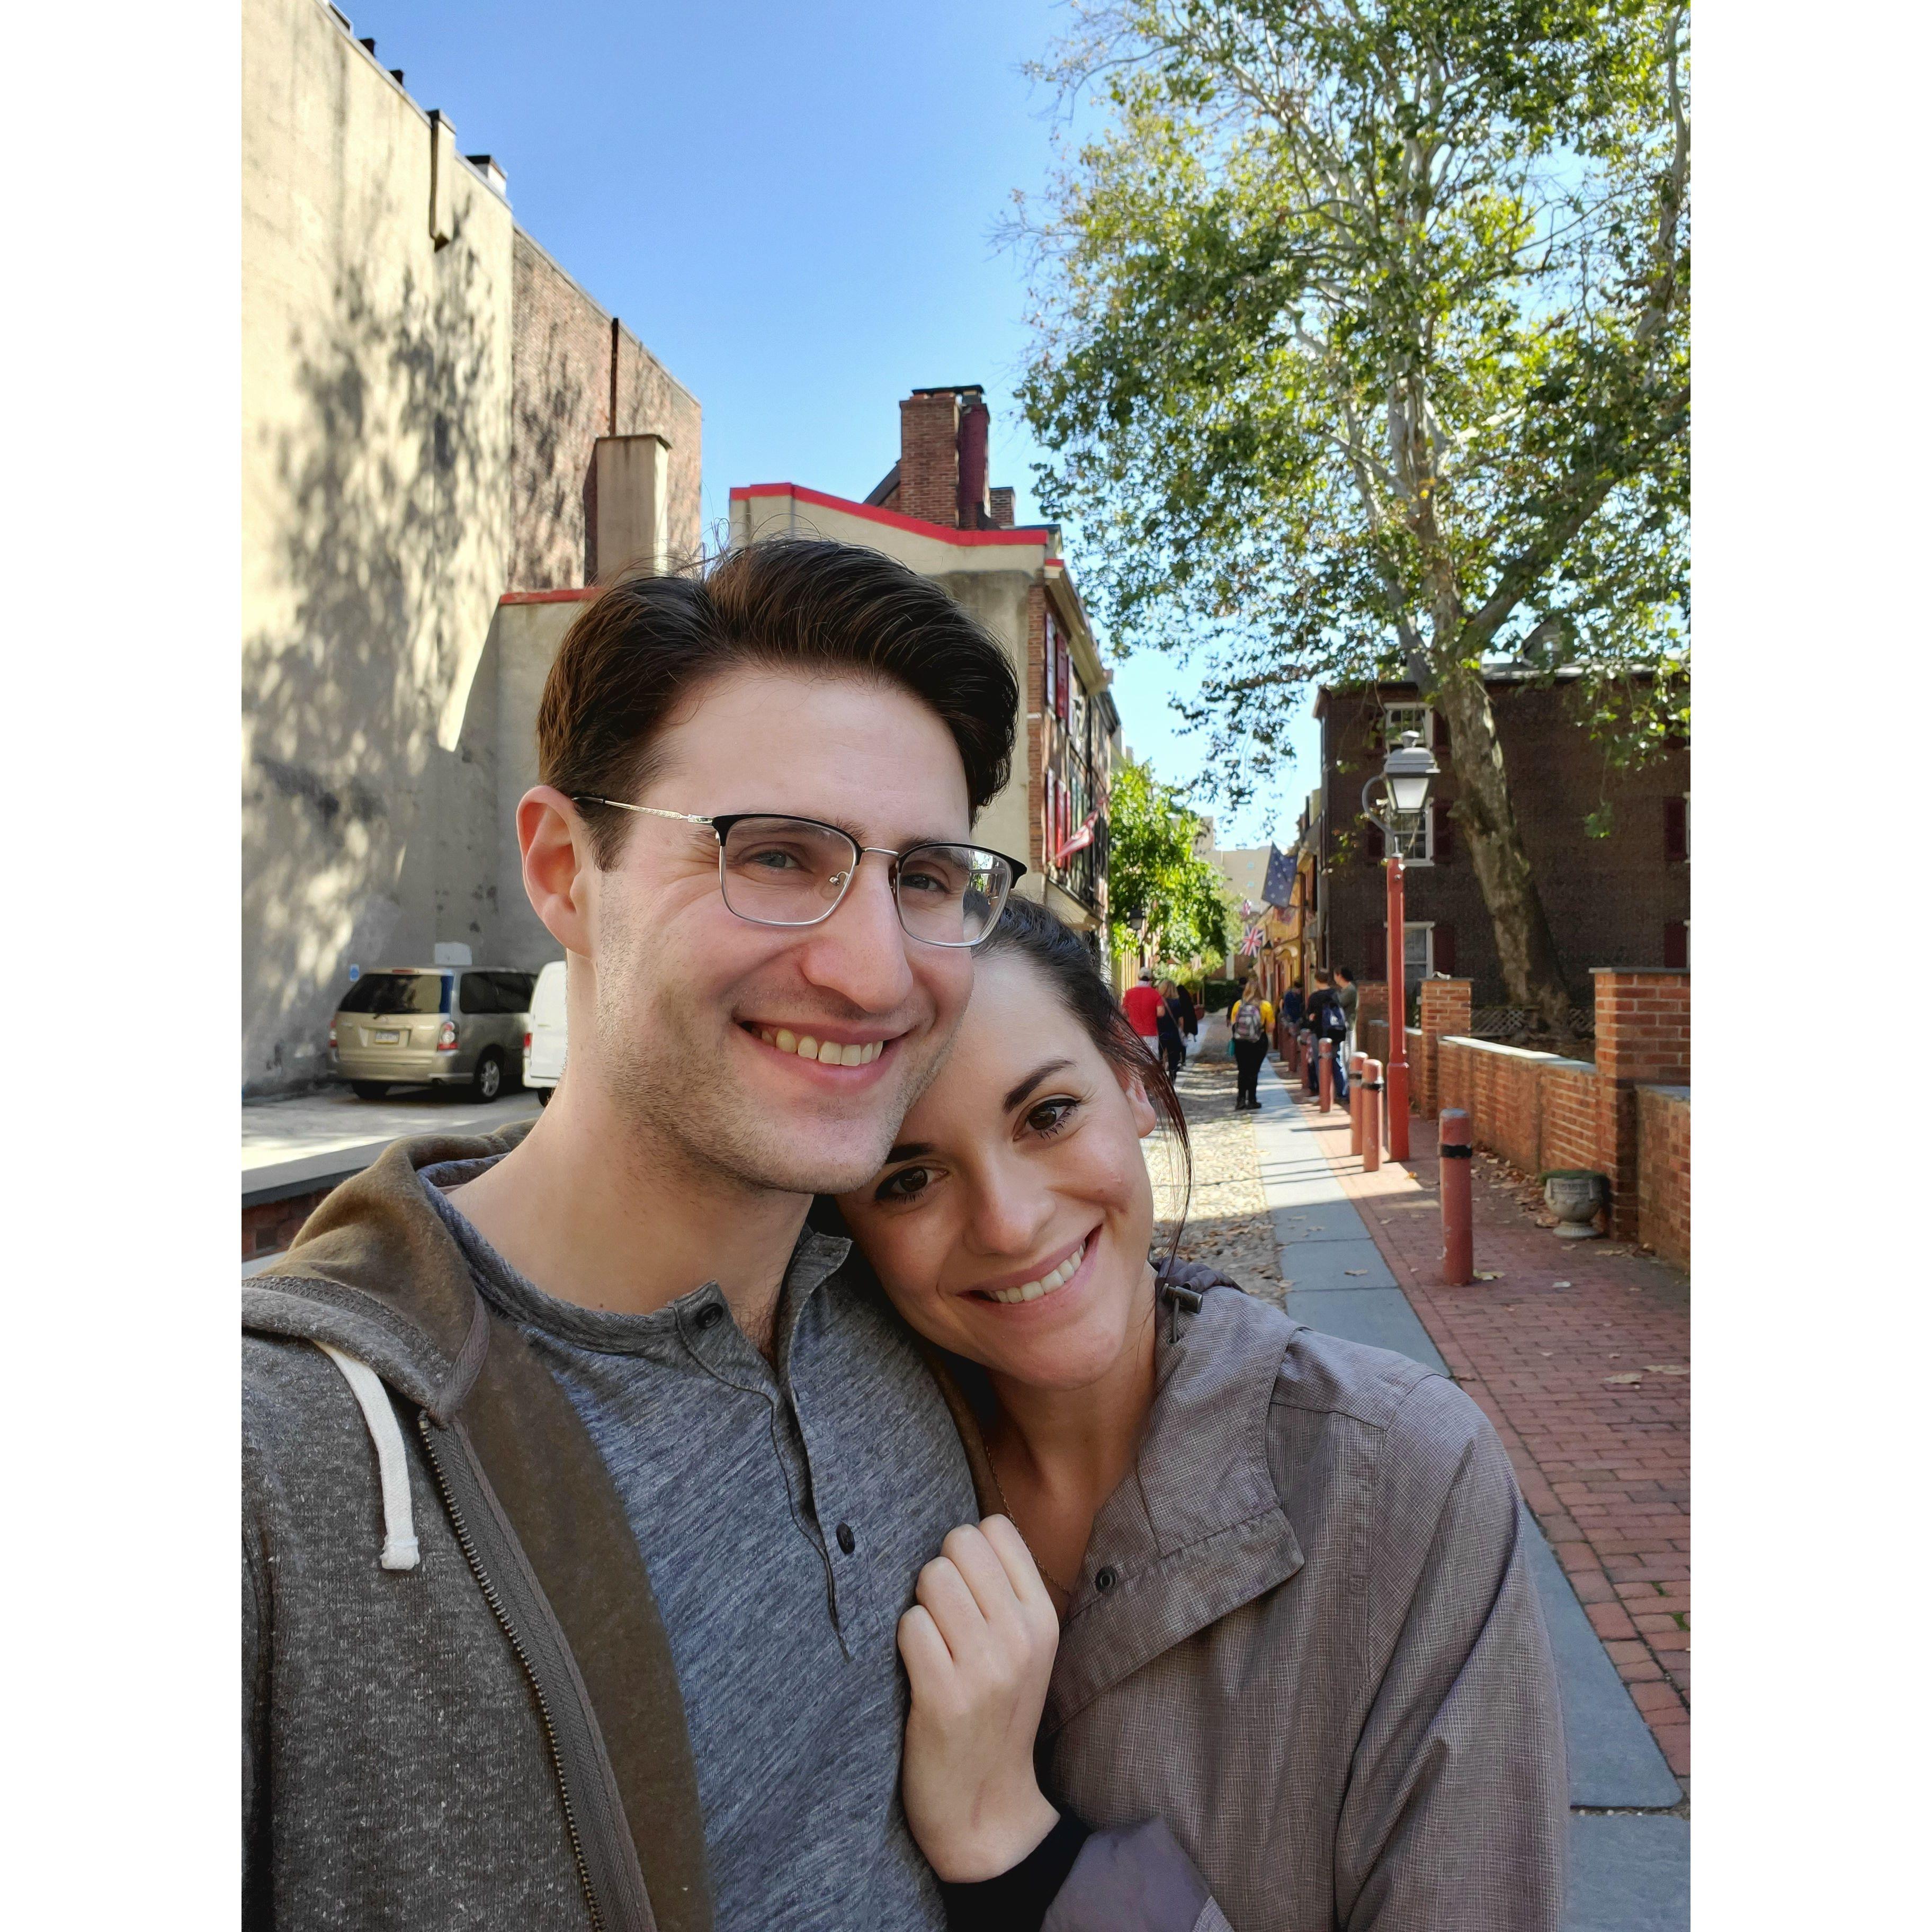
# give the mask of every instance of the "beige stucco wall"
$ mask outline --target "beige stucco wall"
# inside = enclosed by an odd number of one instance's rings
[[[734,545],[779,535],[820,537],[878,550],[937,581],[1003,644],[1022,696],[1009,782],[984,808],[975,825],[976,837],[1025,862],[1030,849],[1028,824],[1027,685],[1028,592],[1041,578],[1050,549],[1045,539],[1036,544],[963,544],[883,521],[790,497],[738,498],[731,505],[731,532]]]
[[[470,937],[476,879],[494,872],[491,789],[460,741],[506,565],[511,388],[512,214],[505,200],[463,161],[446,170],[448,245],[431,240],[432,122],[316,0],[245,0],[243,9],[243,1078],[245,1088],[290,1084],[316,1072],[328,1017],[349,964],[427,959],[436,938]]]

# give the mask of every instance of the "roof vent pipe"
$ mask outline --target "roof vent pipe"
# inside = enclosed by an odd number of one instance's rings
[[[988,494],[988,466],[989,412],[980,392],[970,390],[964,398],[958,434],[957,528],[970,530],[988,528],[992,522]]]

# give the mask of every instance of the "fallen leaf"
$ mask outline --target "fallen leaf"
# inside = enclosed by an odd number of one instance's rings
[[[1604,1378],[1605,1386],[1623,1386],[1640,1384],[1642,1379],[1641,1375],[1635,1372],[1627,1372]]]
[[[1568,1280],[1560,1280],[1552,1282],[1552,1288],[1558,1289],[1570,1288],[1574,1284]]]
[[[1367,1270],[1344,1270],[1345,1275],[1354,1276],[1366,1276]]]
[[[1477,1271],[1474,1278],[1479,1281],[1493,1281],[1503,1278],[1501,1274],[1494,1272]]]
[[[1690,1372],[1689,1366],[1682,1364],[1653,1364],[1648,1366],[1647,1372],[1669,1376],[1688,1376]]]

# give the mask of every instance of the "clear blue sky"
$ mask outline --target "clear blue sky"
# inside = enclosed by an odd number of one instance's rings
[[[1064,27],[1066,11],[1048,0],[988,0],[963,8],[887,0],[806,0],[789,5],[591,0],[344,0],[343,8],[419,104],[448,115],[464,152],[490,152],[505,169],[517,220],[603,304],[614,310],[697,396],[704,408],[706,526],[722,520],[732,485],[782,480],[861,496],[897,458],[897,400],[915,386],[979,381],[993,411],[993,481],[1016,487],[1021,520],[1037,517],[1030,464],[1038,453],[1010,396],[1026,346],[1022,266],[992,238],[1014,188],[1038,191],[1052,165],[1052,101],[1019,70]],[[1114,689],[1128,742],[1170,781],[1192,778],[1203,755],[1167,706],[1186,670],[1166,655],[1143,655],[1118,667]],[[1220,827],[1223,844],[1292,836],[1301,797],[1317,778],[1312,724],[1276,806],[1256,806]]]

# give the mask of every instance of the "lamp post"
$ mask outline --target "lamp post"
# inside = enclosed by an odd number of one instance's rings
[[[1404,863],[1398,817],[1406,815],[1418,824],[1426,806],[1430,782],[1439,769],[1431,752],[1422,746],[1418,732],[1403,732],[1400,746],[1389,751],[1382,772],[1366,782],[1363,794],[1364,814],[1382,829],[1385,839],[1388,898],[1388,974],[1389,1048],[1384,1081],[1390,1158],[1405,1161],[1409,1158],[1408,1112],[1408,1067],[1406,1051],[1406,1029]],[[1388,819],[1370,808],[1369,793],[1378,778],[1386,788]]]

